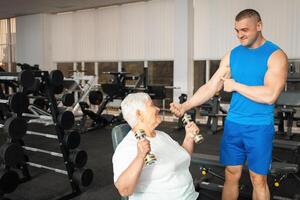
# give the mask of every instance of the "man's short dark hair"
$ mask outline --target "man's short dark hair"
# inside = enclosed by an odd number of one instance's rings
[[[246,9],[244,10],[243,10],[236,15],[235,20],[235,21],[239,21],[246,18],[250,18],[252,17],[256,19],[258,23],[259,21],[260,23],[261,19],[260,15],[256,10],[252,9]]]

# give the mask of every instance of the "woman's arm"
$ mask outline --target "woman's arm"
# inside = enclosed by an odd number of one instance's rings
[[[144,159],[146,155],[150,152],[150,144],[148,140],[146,139],[142,139],[144,140],[139,140],[137,144],[138,152],[137,150],[137,155],[135,158],[128,167],[119,177],[115,183],[115,185],[119,192],[121,196],[129,196],[133,193],[141,173],[144,165]]]
[[[129,166],[119,177],[115,185],[119,192],[121,196],[130,196],[133,192],[135,188],[139,177],[143,168],[144,164],[144,158],[140,157],[137,156],[132,162]]]

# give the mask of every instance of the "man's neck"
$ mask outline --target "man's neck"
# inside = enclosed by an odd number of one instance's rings
[[[263,36],[259,36],[255,42],[250,46],[247,48],[253,49],[257,48],[263,45],[266,41],[266,40]]]

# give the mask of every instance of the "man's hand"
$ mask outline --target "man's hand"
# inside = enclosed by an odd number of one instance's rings
[[[145,139],[140,139],[142,140],[138,140],[137,145],[137,157],[144,159],[146,156],[151,150],[150,144],[149,140]]]
[[[186,112],[185,111],[182,104],[176,103],[174,102],[170,104],[170,109],[173,114],[177,117],[179,117],[184,116],[182,115]]]
[[[186,134],[186,138],[187,136],[188,138],[193,140],[193,138],[194,138],[196,134],[198,134],[200,130],[199,129],[197,125],[193,122],[189,122],[185,127]]]
[[[226,92],[232,92],[236,90],[235,88],[237,84],[234,79],[230,79],[222,78],[221,79],[223,82],[223,90]]]

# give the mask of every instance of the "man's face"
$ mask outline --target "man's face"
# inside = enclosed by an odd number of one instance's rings
[[[235,28],[237,36],[239,40],[242,45],[248,47],[252,47],[252,46],[255,42],[259,36],[262,27],[262,23],[257,21],[255,18],[251,17],[249,18],[245,18],[241,20],[235,22]]]

